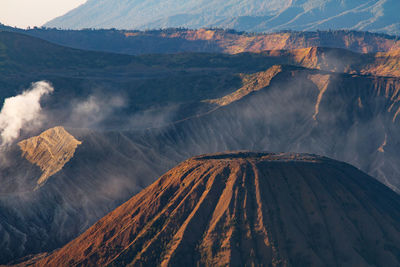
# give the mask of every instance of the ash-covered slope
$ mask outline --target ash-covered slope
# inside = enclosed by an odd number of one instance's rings
[[[62,248],[35,263],[36,266],[123,266],[127,265],[142,266],[191,266],[204,265],[209,266],[280,265],[299,266],[399,266],[400,232],[398,225],[400,218],[400,197],[371,177],[349,165],[322,157],[306,154],[276,154],[245,152],[237,152],[200,156],[187,160],[171,170],[150,186],[111,213],[106,216],[80,236]]]
[[[341,74],[283,66],[270,68],[269,70],[244,77],[248,83],[233,93],[218,99],[212,99],[208,101],[218,105],[215,110],[201,116],[190,118],[160,129],[149,129],[144,134],[145,138],[135,139],[144,144],[157,147],[162,154],[179,156],[185,158],[198,154],[230,150],[249,150],[288,151],[314,153],[326,156],[352,164],[376,178],[394,190],[399,191],[400,181],[397,174],[399,170],[397,157],[399,146],[398,137],[400,133],[399,121],[400,109],[400,82],[399,78],[390,78]]]
[[[295,30],[352,29],[384,32],[392,34],[399,34],[400,22],[397,12],[400,8],[399,2],[395,0],[374,0],[370,1],[352,0],[293,0],[267,1],[253,0],[249,1],[239,0],[229,1],[211,0],[193,1],[181,0],[177,1],[159,0],[144,1],[139,0],[129,1],[121,1],[116,4],[110,0],[89,0],[84,4],[68,13],[49,22],[44,26],[68,29],[97,28],[146,29],[173,27],[201,28],[206,27],[221,27],[254,32],[286,30],[290,29]]]

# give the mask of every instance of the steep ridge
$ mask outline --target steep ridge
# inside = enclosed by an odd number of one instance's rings
[[[284,32],[276,33],[256,34],[238,33],[226,31],[209,29],[201,29],[197,30],[193,30],[179,31],[175,33],[170,33],[162,34],[163,37],[174,38],[179,38],[194,41],[203,40],[216,42],[221,49],[226,53],[234,54],[245,52],[260,52],[266,50],[289,50],[313,47],[326,47],[347,49],[355,52],[362,53],[385,52],[400,46],[400,42],[397,39],[387,35],[380,35],[371,33],[347,31],[338,31],[298,32]],[[135,36],[139,36],[144,33],[138,32]],[[125,33],[126,36],[132,36],[128,33]]]
[[[290,65],[299,66],[312,69],[316,69],[333,72],[379,76],[383,76],[400,77],[400,57],[397,49],[386,53],[366,54],[360,54],[342,49],[319,47],[308,47],[308,48],[289,50],[273,50],[260,52],[267,57],[273,58]]]
[[[343,73],[346,72],[354,72],[358,73],[361,71],[357,69],[360,65],[361,66],[367,62],[368,63],[373,59],[368,55],[360,55],[346,50],[340,49],[335,49],[316,47],[310,47],[308,48],[291,50],[289,51],[281,51],[281,55],[274,51],[269,52],[275,56],[279,57],[285,53],[292,57],[294,62],[298,65],[308,68],[326,70]]]
[[[314,155],[285,153],[277,154],[245,152],[229,152],[219,154],[199,156],[186,161],[169,171],[150,186],[102,219],[80,236],[62,248],[33,264],[35,266],[123,266],[127,265],[166,266],[226,266],[262,265],[281,266],[364,266],[368,265],[385,266],[397,266],[400,262],[398,256],[400,249],[400,230],[397,225],[400,218],[400,197],[372,178],[349,165]]]
[[[42,186],[46,181],[50,177],[61,170],[64,166],[73,156],[77,147],[83,142],[77,140],[62,127],[58,126],[47,130],[38,136],[27,139],[20,142],[18,144],[22,151],[22,156],[32,163],[40,167],[43,173],[37,182],[38,186]]]
[[[196,30],[184,29],[171,29],[144,31],[114,30],[62,30],[46,28],[37,28],[25,30],[0,25],[5,31],[17,32],[40,38],[61,45],[81,49],[119,53],[135,55],[157,53],[202,52],[235,54],[245,52],[259,52],[267,50],[290,50],[311,47],[326,47],[347,49],[359,53],[366,53],[387,52],[400,47],[400,43],[397,37],[388,35],[365,32],[349,31],[340,30],[336,31],[296,32],[261,33],[255,34],[218,29],[200,29]]]
[[[204,101],[206,102],[220,106],[225,106],[230,104],[235,101],[237,101],[249,94],[257,91],[269,86],[270,82],[276,75],[282,71],[282,66],[276,65],[270,68],[266,71],[244,76],[242,77],[243,87],[234,92],[219,99],[208,100]]]
[[[107,66],[124,66],[131,62],[132,57],[121,55],[85,51],[64,47],[37,38],[18,33],[5,31],[0,31],[0,51],[1,55],[4,60],[0,66],[1,73],[30,72],[35,73],[39,70],[54,71],[60,68],[67,70],[78,66],[95,69],[101,69]]]
[[[370,70],[366,71],[362,71],[362,73],[366,73],[374,75],[381,75],[383,74],[387,76],[395,76],[400,77],[400,49],[396,49],[386,53],[380,53],[376,54],[374,63],[365,68]]]
[[[372,0],[368,1],[332,0],[317,1],[313,0],[282,0],[278,1],[240,0],[225,1],[213,0],[196,1],[192,0],[171,2],[167,0],[150,0],[144,3],[138,0],[121,2],[116,6],[112,0],[89,0],[84,4],[62,16],[55,19],[45,24],[44,26],[68,29],[96,28],[101,29],[107,28],[128,29],[154,29],[174,27],[198,28],[211,27],[219,27],[254,32],[272,32],[282,30],[309,30],[352,29],[399,34],[400,28],[400,22],[396,12],[400,7],[398,0]]]

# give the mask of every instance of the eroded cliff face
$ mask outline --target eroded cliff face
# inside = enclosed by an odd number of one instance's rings
[[[215,46],[203,46],[207,52],[213,52],[207,50],[219,48],[226,53],[233,54],[245,52],[259,52],[267,50],[289,50],[306,48],[311,47],[323,47],[344,48],[356,52],[363,53],[386,52],[400,48],[400,42],[394,38],[390,38],[389,36],[367,33],[343,31],[331,32],[288,32],[261,34],[253,35],[247,34],[243,34],[221,30],[205,29],[200,29],[196,30],[184,30],[153,32],[128,32],[122,33],[127,37],[132,39],[137,38],[139,39],[144,36],[149,38],[154,37],[161,37],[167,39],[185,40],[192,41],[194,45],[196,41],[206,41],[215,44]]]
[[[24,30],[6,27],[6,31],[14,31],[37,37],[58,44],[79,49],[101,51],[137,55],[142,54],[192,52],[224,53],[235,54],[245,52],[258,52],[268,50],[288,50],[312,47],[321,47],[342,48],[361,53],[368,53],[385,52],[400,48],[400,43],[396,37],[387,35],[365,32],[347,31],[343,30],[337,31],[297,32],[282,32],[262,34],[253,34],[217,29],[200,29],[196,30],[176,29],[170,29],[146,31],[106,30],[86,30],[76,31],[70,30],[66,31],[51,29],[37,29]]]
[[[74,155],[76,148],[82,143],[64,129],[63,127],[59,126],[45,131],[39,135],[22,141],[18,143],[19,146],[22,151],[22,156],[26,158],[30,162],[40,167],[42,174],[38,180],[36,185],[41,186],[53,175],[61,170],[70,160]]]
[[[396,49],[386,53],[378,53],[375,55],[374,62],[365,67],[361,72],[362,73],[381,76],[389,76],[400,77],[400,49]]]
[[[389,52],[385,52],[373,54],[361,54],[352,52],[344,49],[317,47],[308,47],[306,48],[287,50],[271,50],[262,52],[262,54],[270,58],[281,62],[281,64],[286,64],[327,71],[339,73],[343,73],[369,75],[376,76],[400,77],[400,54],[399,50],[394,50]]]
[[[400,231],[397,226],[400,215],[400,197],[372,178],[347,164],[308,154],[280,153],[228,152],[196,157],[185,161],[168,172],[146,189],[106,216],[80,236],[59,250],[41,259],[34,259],[30,262],[37,266],[226,266],[268,265],[273,266],[321,266],[333,263],[340,266],[395,266],[400,263],[396,253],[400,248]]]

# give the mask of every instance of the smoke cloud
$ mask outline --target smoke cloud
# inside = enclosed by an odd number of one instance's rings
[[[118,96],[113,96],[103,97],[95,95],[91,95],[89,98],[84,101],[80,102],[73,102],[73,108],[69,120],[66,124],[73,127],[84,128],[91,128],[91,129],[100,127],[103,122],[108,119],[112,117],[115,110],[121,108],[125,106],[125,101],[122,97]]]
[[[52,93],[54,89],[47,81],[40,81],[39,82],[33,83],[30,89],[19,95],[5,99],[3,106],[0,113],[0,128],[1,146],[9,145],[18,138],[22,129],[28,128],[34,126],[39,126],[43,121],[43,114],[41,114],[42,108],[40,102],[42,96]]]

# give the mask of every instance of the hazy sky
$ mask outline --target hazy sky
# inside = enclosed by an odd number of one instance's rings
[[[11,26],[15,26],[23,28],[30,26],[40,26],[53,18],[57,17],[64,14],[70,10],[87,1],[85,0],[0,0],[0,23],[2,23]]]

